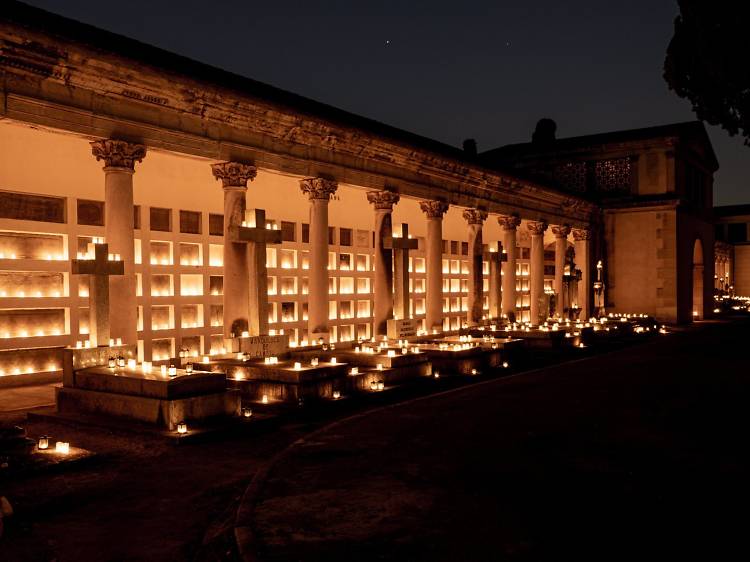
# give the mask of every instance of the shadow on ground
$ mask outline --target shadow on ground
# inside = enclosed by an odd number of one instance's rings
[[[273,467],[257,499],[254,523],[258,541],[252,545],[264,560],[368,561],[373,560],[488,560],[673,559],[689,555],[713,559],[745,559],[750,457],[747,442],[750,363],[747,356],[750,324],[714,324],[585,361],[550,367],[540,372],[488,382],[359,417],[311,436]]]

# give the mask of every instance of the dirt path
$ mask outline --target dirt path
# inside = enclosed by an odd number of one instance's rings
[[[746,325],[711,325],[700,331],[676,335],[609,355],[510,379],[499,380],[367,415],[334,427],[304,442],[272,469],[260,495],[255,521],[263,560],[367,561],[372,560],[487,560],[674,559],[691,554],[710,559],[745,559],[750,549],[746,542],[746,506],[750,504],[750,448],[746,445],[750,416],[750,362],[746,354],[750,328]]]

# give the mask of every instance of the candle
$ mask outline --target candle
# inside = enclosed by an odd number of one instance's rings
[[[68,442],[64,442],[58,441],[56,444],[56,449],[55,447],[56,452],[62,454],[67,455],[69,452],[69,444]]]

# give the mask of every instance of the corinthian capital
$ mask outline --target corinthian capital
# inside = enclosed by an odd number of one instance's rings
[[[300,180],[300,187],[304,195],[307,194],[310,200],[318,199],[325,200],[329,200],[332,195],[336,193],[338,185],[336,181],[318,177],[316,178],[308,178]]]
[[[221,180],[224,188],[246,189],[248,181],[252,181],[256,176],[257,172],[257,168],[252,165],[235,162],[221,162],[223,163],[212,164],[211,166],[214,177]]]
[[[447,211],[449,207],[448,203],[438,200],[426,200],[424,201],[420,201],[420,207],[422,211],[426,214],[427,218],[442,218]]]
[[[528,229],[532,235],[542,235],[547,228],[548,224],[544,221],[530,221],[526,224]]]
[[[559,238],[566,238],[571,233],[571,229],[570,225],[555,225],[551,227],[551,229],[554,235]]]
[[[379,191],[371,191],[367,193],[367,198],[369,203],[373,204],[375,209],[392,210],[393,206],[399,202],[400,196],[395,192],[384,190]]]
[[[108,139],[90,142],[92,153],[98,161],[103,159],[105,163],[105,168],[124,168],[133,171],[136,162],[141,162],[146,154],[146,147],[141,144],[135,144],[120,140]]]
[[[486,211],[479,209],[465,209],[462,216],[466,220],[468,224],[482,225],[487,218],[488,214]]]
[[[574,241],[580,241],[589,240],[591,237],[591,232],[589,229],[581,228],[573,228],[572,231]]]
[[[509,215],[504,215],[498,216],[498,223],[502,226],[504,230],[516,230],[519,225],[521,224],[521,220],[519,216],[514,214]]]

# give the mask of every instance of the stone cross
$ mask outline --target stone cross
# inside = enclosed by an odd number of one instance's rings
[[[603,279],[603,265],[600,259],[597,263],[597,279],[593,286],[594,290],[595,310],[595,315],[600,318],[606,316],[604,292],[605,290],[605,285]]]
[[[398,319],[405,320],[410,318],[409,279],[409,251],[418,247],[418,241],[414,239],[409,238],[407,223],[402,223],[400,236],[392,236],[390,239],[384,240],[384,247],[394,250],[394,314]]]
[[[124,261],[114,258],[108,254],[108,245],[103,243],[89,244],[89,250],[93,245],[93,259],[71,259],[71,270],[73,275],[89,275],[89,339],[92,347],[109,345],[110,333],[109,303],[110,301],[109,276],[118,275],[124,275]]]
[[[501,280],[502,263],[508,262],[508,256],[503,247],[502,243],[498,241],[496,250],[490,250],[484,253],[484,259],[489,262],[489,312],[490,318],[499,319],[502,315],[502,303]]]
[[[581,271],[576,268],[575,259],[575,252],[573,248],[569,248],[566,252],[566,263],[564,267],[563,284],[564,288],[563,292],[564,294],[561,300],[560,309],[563,314],[567,309],[567,318],[576,320],[579,312],[576,303],[578,296],[578,283],[581,278]]]
[[[248,336],[259,336],[268,334],[268,313],[266,251],[266,244],[281,244],[281,230],[266,228],[265,211],[261,209],[250,209],[245,212],[245,220],[240,224],[229,224],[229,230],[230,242],[247,245],[249,294],[248,331]],[[236,338],[242,334],[235,334]]]

